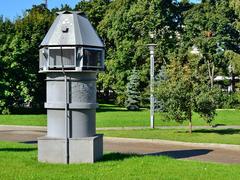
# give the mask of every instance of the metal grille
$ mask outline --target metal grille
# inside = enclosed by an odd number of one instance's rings
[[[74,49],[50,49],[49,52],[50,55],[49,60],[49,66],[50,68],[57,67],[55,68],[60,68],[62,67],[61,56],[62,56],[63,63],[64,67],[75,67],[74,55],[75,53],[74,54]]]
[[[42,49],[39,50],[39,58],[40,56],[39,61],[39,66],[41,70],[45,69],[47,66],[47,57],[48,59],[47,53],[47,49],[42,48]]]
[[[44,65],[44,60],[45,60],[44,56],[42,52],[42,50],[40,50],[39,53],[39,65],[40,69],[43,69]]]
[[[101,67],[102,65],[103,58],[102,57],[102,50],[96,50],[84,49],[83,62],[83,66],[86,67]]]

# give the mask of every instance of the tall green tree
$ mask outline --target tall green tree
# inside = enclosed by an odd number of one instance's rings
[[[93,0],[89,1],[85,0],[81,0],[75,7],[75,10],[78,10],[83,12],[86,13],[86,14],[93,26],[97,29],[98,25],[104,17],[110,3],[110,0]]]
[[[211,87],[213,87],[215,74],[218,72],[226,71],[228,64],[228,60],[224,56],[224,50],[231,50],[237,52],[239,48],[238,44],[239,40],[239,33],[236,29],[233,24],[235,22],[236,18],[234,11],[229,7],[229,2],[226,0],[214,1],[206,0],[201,3],[194,5],[191,9],[185,12],[184,17],[184,24],[183,45],[187,49],[196,46],[199,51],[201,55],[199,61],[204,67],[205,71],[205,75],[209,77],[209,83]]]
[[[0,113],[5,113],[3,114],[9,113],[8,105],[12,102],[11,98],[13,95],[12,91],[9,91],[15,88],[14,85],[12,88],[8,79],[12,77],[10,75],[9,77],[8,68],[9,64],[8,57],[9,51],[9,47],[13,38],[14,34],[14,24],[9,20],[8,19],[4,20],[3,17],[0,17],[0,78],[1,76],[0,83]]]
[[[235,11],[239,18],[240,16],[240,0],[231,0],[229,1],[230,3],[230,7],[232,7]]]
[[[37,6],[33,6],[33,9],[27,10],[23,17],[19,17],[14,23],[12,29],[8,33],[4,32],[6,37],[7,37],[5,42],[0,42],[2,43],[0,51],[1,56],[0,61],[3,65],[3,76],[0,81],[1,90],[3,91],[1,99],[1,104],[5,108],[1,108],[1,113],[9,113],[13,107],[17,107],[23,104],[27,104],[38,105],[43,104],[45,97],[44,81],[43,76],[38,74],[38,47],[43,38],[48,30],[53,20],[53,16],[51,12],[46,9],[44,5]]]
[[[240,74],[240,49],[238,45],[238,49],[234,50],[229,50],[225,52],[225,56],[229,61],[232,66],[233,66],[233,70],[235,74]],[[240,29],[240,1],[238,0],[230,0],[230,6],[235,12],[236,13],[235,20],[233,23],[233,24],[238,31],[239,33]],[[236,44],[240,45],[240,38],[239,36],[236,40]]]
[[[126,0],[117,0],[110,3],[108,10],[105,16],[98,26],[99,33],[105,40],[107,50],[106,73],[101,75],[100,80],[102,80],[104,88],[111,89],[117,93],[117,99],[119,103],[124,103],[126,97],[124,93],[127,84],[127,80],[131,73],[132,67],[137,67],[140,71],[140,89],[143,93],[148,84],[149,76],[149,52],[146,45],[150,42],[149,33],[151,31],[156,33],[156,41],[161,49],[156,49],[156,67],[159,67],[164,58],[167,62],[167,54],[173,50],[176,36],[174,30],[176,27],[176,14],[177,2],[173,1],[159,0],[161,1],[151,0],[138,0],[134,1]]]

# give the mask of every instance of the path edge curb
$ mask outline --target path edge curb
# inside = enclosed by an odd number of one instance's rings
[[[130,142],[135,143],[133,142],[144,143],[149,143],[160,144],[177,145],[181,145],[191,147],[211,148],[218,148],[222,149],[231,150],[240,151],[240,145],[225,144],[209,143],[195,143],[189,142],[175,141],[169,140],[151,139],[146,139],[128,138],[110,137],[104,137],[104,139],[108,141],[121,142]]]

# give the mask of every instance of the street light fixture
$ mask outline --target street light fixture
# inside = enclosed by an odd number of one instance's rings
[[[151,44],[147,44],[148,48],[149,46],[150,54],[150,128],[154,129],[154,49],[156,45],[157,44],[152,43]],[[150,32],[149,35],[151,39],[154,39],[155,38],[155,34],[154,32]]]

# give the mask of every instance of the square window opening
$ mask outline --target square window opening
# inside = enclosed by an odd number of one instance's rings
[[[74,68],[75,66],[75,49],[68,49],[64,48],[62,49],[58,48],[60,49],[49,49],[49,67],[52,68],[62,68],[62,65],[65,68]]]
[[[84,49],[83,52],[83,67],[96,68],[102,68],[103,60],[103,50],[93,49]]]

